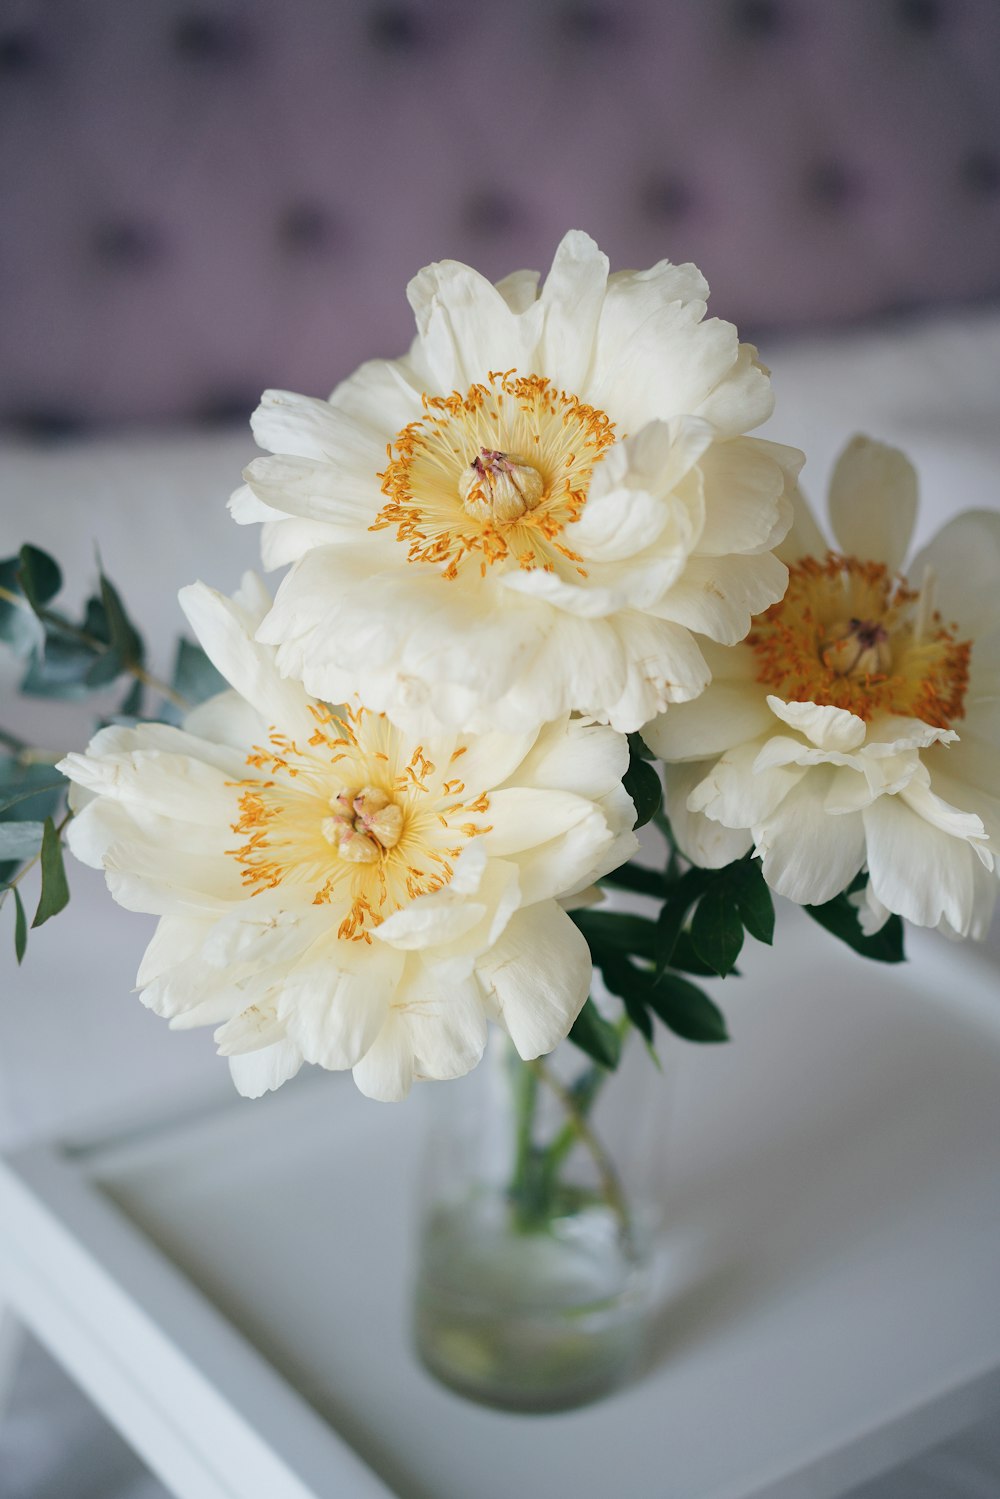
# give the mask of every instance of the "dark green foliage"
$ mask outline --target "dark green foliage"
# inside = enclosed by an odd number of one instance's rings
[[[193,707],[227,688],[228,684],[212,663],[202,648],[182,637],[178,640],[172,682],[173,690]]]
[[[50,817],[45,823],[41,849],[41,866],[42,884],[40,900],[31,927],[38,928],[67,905],[70,897],[63,860],[61,838]]]
[[[636,807],[636,828],[640,828],[650,821],[660,809],[662,802],[662,786],[658,772],[649,762],[649,752],[638,734],[631,734],[629,738],[630,762],[623,780],[624,787]]]
[[[591,998],[588,997],[569,1033],[569,1038],[594,1061],[604,1068],[614,1070],[618,1064],[621,1052],[621,1040],[618,1030],[602,1016]]]
[[[863,875],[858,877],[848,891],[821,905],[804,907],[810,916],[829,932],[844,942],[860,955],[880,962],[897,963],[905,960],[903,923],[897,915],[891,916],[880,931],[868,937],[862,931],[857,909],[848,897],[864,885],[868,876]]]

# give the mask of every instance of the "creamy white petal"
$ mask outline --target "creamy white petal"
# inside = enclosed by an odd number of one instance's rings
[[[769,885],[779,893],[801,904],[821,904],[831,899],[847,887],[864,864],[866,849],[864,814],[828,815],[823,804],[834,772],[822,766],[807,773],[770,814],[754,827],[756,851],[761,855],[763,874]]]
[[[769,727],[773,717],[756,684],[740,682],[714,682],[711,690],[690,702],[673,705],[643,728],[642,737],[654,753],[667,761],[700,760],[721,753],[749,739],[755,739]],[[744,648],[733,647],[734,654]]]
[[[229,1058],[229,1068],[236,1089],[244,1098],[255,1099],[276,1089],[296,1075],[303,1062],[302,1055],[292,1041],[287,1038],[275,1044],[260,1050]]]
[[[897,797],[881,797],[863,813],[867,842],[867,855],[872,891],[884,906],[916,924],[935,927],[944,922],[961,935],[969,934],[975,898],[974,867],[979,863],[968,844],[931,825]]]
[[[277,673],[272,653],[262,650],[247,631],[254,628],[256,621],[247,621],[233,602],[204,584],[197,583],[181,589],[179,596],[182,607],[204,650],[216,667],[230,683],[261,715],[268,724],[283,724],[292,734],[312,731],[305,694],[299,684],[286,681]]]
[[[579,231],[570,231],[561,241],[540,295],[539,304],[544,317],[544,326],[536,353],[536,367],[553,377],[559,385],[569,390],[585,389],[592,365],[594,332],[603,307],[609,268],[608,259],[589,236]]]
[[[813,744],[820,748],[845,752],[855,749],[865,741],[866,725],[864,720],[846,710],[810,702],[786,702],[770,693],[767,697],[767,705],[775,716],[802,734]]]
[[[501,939],[476,968],[486,999],[522,1057],[527,1061],[552,1050],[567,1033],[589,993],[592,965],[588,944],[570,918],[553,900],[522,910],[509,922]]]
[[[407,1025],[402,1014],[394,1010],[390,1010],[374,1041],[353,1067],[354,1081],[363,1094],[378,1101],[395,1102],[406,1098],[413,1080],[413,1051]]]
[[[692,795],[711,769],[711,761],[685,763],[666,766],[664,804],[674,838],[685,857],[702,868],[720,868],[743,856],[752,846],[752,837],[748,829],[731,829],[699,812],[691,810],[689,804]]]
[[[387,948],[380,949],[385,956],[378,962],[373,957],[360,972],[349,972],[335,965],[340,955],[330,955],[325,962],[293,971],[284,982],[278,1001],[278,1017],[306,1060],[333,1070],[353,1067],[371,1047],[386,1018],[394,977],[400,970],[398,957]]]
[[[691,557],[681,580],[674,586],[655,612],[721,644],[736,645],[750,631],[753,615],[761,613],[783,596],[787,583],[787,569],[772,553],[759,556]]]
[[[918,498],[916,474],[911,463],[900,450],[858,434],[853,438],[838,458],[832,477],[829,496],[830,518],[836,540],[846,555],[885,563],[892,573],[901,570],[915,525]]]

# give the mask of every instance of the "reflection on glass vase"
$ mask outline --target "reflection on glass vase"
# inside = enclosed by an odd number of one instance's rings
[[[481,1066],[465,1078],[425,1090],[430,1116],[421,1201],[422,1221],[415,1301],[415,1346],[425,1366],[441,1381],[470,1398],[502,1408],[542,1412],[568,1408],[594,1400],[622,1384],[635,1366],[657,1289],[665,1080],[640,1045],[632,1045],[615,1074],[593,1066],[570,1042],[539,1062],[523,1063],[507,1039],[497,1033]]]

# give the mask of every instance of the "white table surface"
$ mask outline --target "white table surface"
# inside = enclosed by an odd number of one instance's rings
[[[481,1410],[438,1387],[415,1364],[407,1343],[411,1208],[419,1148],[418,1105],[380,1106],[360,1098],[345,1079],[309,1079],[271,1098],[73,1150],[35,1145],[10,1157],[0,1179],[0,1269],[23,1313],[164,1478],[188,1498],[502,1499],[572,1492],[575,1498],[830,1499],[1000,1407],[1000,1192],[994,1146],[1000,1121],[1000,1002],[996,970],[975,953],[917,933],[903,969],[862,963],[795,912],[775,954],[749,943],[741,980],[726,983],[725,1002],[735,1040],[727,1049],[676,1045],[664,1086],[672,1091],[668,1183],[670,1290],[642,1377],[615,1397],[583,1411],[537,1419]]]

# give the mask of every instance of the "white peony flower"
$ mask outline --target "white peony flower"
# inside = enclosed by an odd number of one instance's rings
[[[251,575],[232,601],[199,584],[182,591],[182,603],[209,656],[235,688],[193,711],[183,729],[153,724],[102,729],[84,754],[70,754],[60,767],[83,791],[67,837],[80,860],[105,870],[110,891],[122,905],[161,918],[137,978],[144,1002],[179,1028],[211,1024],[240,1091],[254,1097],[292,1077],[304,1060],[332,1069],[352,1068],[361,1091],[385,1100],[403,1097],[413,1078],[450,1078],[471,1070],[483,1053],[489,1017],[505,1027],[525,1059],[549,1051],[566,1035],[588,993],[592,966],[586,942],[560,904],[631,855],[635,810],[621,783],[629,759],[626,740],[606,726],[566,717],[525,734],[442,734],[419,742],[360,705],[331,710],[279,676],[272,651],[252,637],[271,600]]]
[[[857,436],[836,464],[828,501],[838,552],[829,551],[803,502],[782,553],[791,566],[787,596],[758,619],[745,645],[710,653],[713,684],[697,702],[670,711],[643,730],[650,747],[673,765],[668,772],[668,808],[681,848],[696,863],[717,867],[755,847],[769,885],[796,902],[814,904],[831,900],[867,868],[861,923],[871,933],[895,912],[916,924],[982,938],[997,896],[994,850],[1000,835],[1000,513],[967,512],[947,524],[901,575],[918,506],[916,475],[901,452]]]
[[[696,698],[710,677],[695,634],[730,645],[747,633],[752,615],[782,596],[787,573],[772,551],[791,521],[784,485],[802,460],[797,451],[742,435],[768,417],[773,403],[767,373],[729,323],[705,319],[706,284],[695,268],[662,262],[648,271],[608,274],[608,261],[586,234],[568,233],[540,290],[536,273],[518,272],[495,287],[469,267],[448,261],[424,268],[408,288],[419,332],[406,358],[366,363],[326,401],[275,391],[266,393],[252,423],[257,442],[277,456],[252,461],[230,506],[238,522],[264,522],[264,564],[293,564],[259,637],[276,646],[279,669],[328,702],[361,692],[368,704],[420,733],[437,726],[531,730],[541,721],[578,709],[630,732],[671,703]]]

